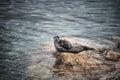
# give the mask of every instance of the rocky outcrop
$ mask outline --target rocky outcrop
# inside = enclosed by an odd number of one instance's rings
[[[110,59],[108,60],[116,61],[120,60],[120,52],[118,51],[110,50],[108,50],[104,52],[105,58]]]
[[[113,36],[112,38],[113,42],[114,40],[116,44],[116,49],[117,47],[120,51],[120,37],[118,36]]]
[[[120,54],[119,50],[87,50],[89,51],[84,51],[77,54],[71,53],[61,52],[57,52],[53,53],[53,54],[56,59],[55,65],[53,67],[53,72],[58,73],[58,74],[62,72],[63,72],[62,74],[64,73],[63,77],[66,78],[72,77],[69,79],[72,80],[119,80],[120,76]],[[65,75],[69,74],[73,76],[74,77],[69,76],[69,77]],[[75,77],[76,75],[77,77],[77,78]]]

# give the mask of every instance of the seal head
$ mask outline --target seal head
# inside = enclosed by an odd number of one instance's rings
[[[59,36],[55,36],[53,37],[54,41],[59,42],[60,41],[60,37]]]

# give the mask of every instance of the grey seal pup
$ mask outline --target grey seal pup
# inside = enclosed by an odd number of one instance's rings
[[[76,53],[87,50],[94,50],[94,48],[86,47],[88,46],[83,46],[79,44],[80,45],[77,44],[74,46],[68,41],[64,39],[63,41],[59,36],[55,36],[53,37],[54,41],[54,45],[57,51],[64,52],[71,52]]]

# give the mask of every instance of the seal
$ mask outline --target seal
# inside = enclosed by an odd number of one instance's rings
[[[54,44],[57,51],[64,52],[71,52],[76,53],[87,50],[94,50],[94,48],[86,47],[88,46],[83,46],[79,44],[77,44],[74,46],[68,41],[64,39],[63,41],[59,36],[55,36],[53,37],[54,41]]]

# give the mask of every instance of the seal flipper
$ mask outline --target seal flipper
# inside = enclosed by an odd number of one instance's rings
[[[82,46],[84,50],[95,50],[95,49],[90,47],[84,46]]]

